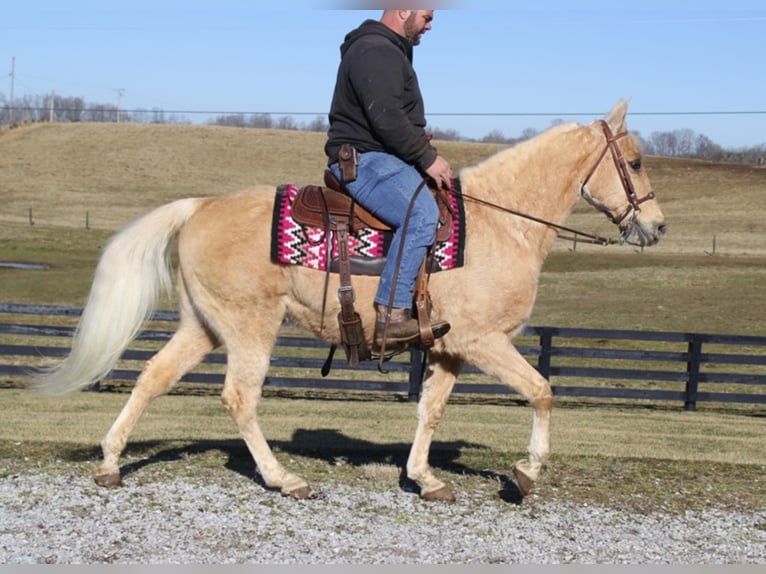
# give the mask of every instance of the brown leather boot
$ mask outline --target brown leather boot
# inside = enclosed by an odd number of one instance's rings
[[[386,331],[386,321],[387,305],[375,303],[376,314],[375,333],[375,344],[379,349],[383,344],[384,330],[387,348],[393,345],[408,344],[420,340],[420,331],[417,319],[413,317],[409,309],[399,308],[392,308]],[[450,325],[445,321],[436,321],[431,324],[432,331],[435,339],[443,336],[450,330]]]

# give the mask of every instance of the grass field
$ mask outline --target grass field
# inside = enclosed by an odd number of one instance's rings
[[[0,260],[48,264],[49,270],[0,269],[0,302],[81,305],[86,297],[99,251],[115,230],[155,206],[182,197],[220,194],[259,183],[318,183],[324,167],[323,134],[211,127],[155,125],[56,124],[27,127],[0,133]],[[645,162],[669,224],[669,235],[658,245],[643,252],[628,246],[597,247],[558,242],[544,266],[532,325],[766,335],[766,225],[763,221],[766,169],[651,157]],[[553,461],[538,492],[541,496],[612,502],[638,508],[643,504],[762,508],[766,459],[763,411],[682,413],[672,408],[570,404],[554,414]],[[264,429],[283,457],[291,458],[307,477],[321,480],[338,471],[336,459],[351,460],[345,480],[354,480],[367,463],[403,464],[415,422],[413,404],[297,400],[272,397],[263,404]],[[5,474],[24,468],[97,461],[97,444],[124,402],[125,394],[83,394],[55,402],[6,388],[1,404],[0,457]],[[486,489],[505,479],[510,464],[523,454],[531,423],[529,409],[503,405],[452,404],[434,446],[434,461],[454,482],[468,478]],[[229,455],[249,465],[233,425],[215,398],[174,396],[158,400],[137,429],[129,454],[156,462],[154,469],[175,456],[191,456],[203,463],[222,467]],[[458,167],[471,164],[501,148],[496,145],[437,141],[438,148]],[[615,231],[607,219],[581,204],[567,225],[615,237]]]
[[[182,197],[219,194],[260,183],[319,183],[324,168],[323,133],[193,126],[109,124],[54,124],[22,128],[0,134],[0,191],[3,201],[0,211],[0,261],[28,261],[53,265],[45,272],[1,269],[0,301],[81,305],[86,297],[98,253],[109,235],[135,217],[160,204]],[[629,246],[597,247],[558,241],[543,270],[532,324],[762,335],[766,324],[766,302],[762,287],[766,282],[766,225],[763,221],[763,195],[766,190],[766,169],[652,157],[645,161],[668,222],[669,236],[643,253]],[[438,142],[438,147],[457,168],[474,163],[500,149],[500,145],[459,142]],[[567,224],[575,228],[616,236],[614,228],[605,218],[584,204],[578,206]]]
[[[534,495],[540,499],[609,505],[640,512],[656,510],[675,511],[710,508],[746,511],[762,510],[766,462],[762,417],[714,413],[686,413],[673,410],[591,406],[555,410],[552,439],[554,455]],[[358,401],[324,401],[268,398],[260,408],[263,428],[279,459],[319,486],[329,480],[356,484],[373,477],[383,488],[397,488],[415,426],[415,405],[406,403]],[[27,471],[62,472],[86,464],[93,470],[100,460],[99,442],[124,402],[126,395],[111,393],[80,393],[61,399],[44,398],[18,390],[5,390],[0,405],[0,476]],[[211,397],[167,396],[156,400],[133,434],[124,458],[126,481],[164,480],[191,464],[199,472],[255,474],[254,465],[221,403]],[[432,450],[431,462],[439,474],[461,494],[480,491],[487,496],[507,496],[511,464],[524,454],[530,421],[529,408],[487,404],[452,404],[440,426]]]

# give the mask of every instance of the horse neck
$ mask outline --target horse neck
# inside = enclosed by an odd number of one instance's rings
[[[580,196],[580,191],[585,178],[601,150],[603,141],[590,126],[575,127],[561,126],[528,141],[498,153],[476,165],[462,170],[460,176],[464,193],[494,204],[561,226],[570,214]],[[483,207],[486,212],[486,226],[491,234],[505,234],[511,231],[521,232],[527,244],[547,253],[558,233],[553,228],[494,209]]]

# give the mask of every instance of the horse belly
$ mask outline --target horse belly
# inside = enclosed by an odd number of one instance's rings
[[[340,311],[340,305],[338,297],[339,279],[338,274],[331,274],[328,281],[325,300],[325,272],[298,266],[284,267],[291,289],[288,297],[287,314],[288,318],[308,330],[315,335],[333,343],[340,343],[340,339],[337,316]],[[361,315],[366,337],[371,340],[374,326],[374,314],[373,301],[377,288],[379,277],[352,276],[351,280],[355,299],[355,311]]]

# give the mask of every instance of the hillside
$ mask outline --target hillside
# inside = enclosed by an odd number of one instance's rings
[[[112,229],[159,204],[183,197],[219,194],[263,183],[320,183],[325,166],[324,134],[311,132],[244,129],[210,126],[82,123],[78,124],[39,124],[7,132],[0,136],[0,191],[3,197],[0,221],[27,221],[30,207],[37,222],[62,226],[81,225],[87,209],[92,226]],[[475,145],[458,154],[474,162],[499,147]],[[445,144],[445,148],[460,146],[456,144]]]
[[[0,260],[42,262],[53,266],[42,283],[38,271],[3,271],[0,300],[80,304],[86,295],[98,253],[111,232],[159,204],[183,197],[220,194],[262,183],[320,183],[324,167],[324,133],[197,126],[90,123],[37,125],[0,133]],[[766,280],[766,225],[763,221],[763,199],[766,194],[766,169],[688,160],[648,157],[644,160],[668,222],[669,232],[660,244],[644,251],[628,246],[590,246],[559,241],[544,266],[532,323],[589,327],[679,330],[716,333],[762,334],[766,318],[763,284]],[[461,142],[436,142],[457,169],[491,155],[503,146]],[[616,229],[606,218],[581,201],[567,223],[571,227],[616,237]],[[29,225],[30,209],[34,225]]]
[[[261,183],[320,183],[325,163],[323,149],[325,134],[310,132],[245,129],[210,126],[84,123],[80,124],[40,124],[3,132],[0,136],[0,192],[3,198],[0,221],[27,222],[30,208],[38,225],[82,226],[87,212],[91,227],[115,230],[134,217],[162,203],[182,197],[219,194]],[[760,217],[766,185],[766,169],[746,166],[708,163],[692,160],[649,157],[645,162],[668,220],[670,234],[657,250],[676,253],[701,253],[712,250],[714,238],[717,250],[731,254],[765,255],[764,225]],[[476,162],[500,149],[501,145],[459,142],[438,142],[438,146],[456,168]],[[612,225],[602,217],[594,215],[589,206],[579,205],[569,222],[575,227],[613,234]]]

